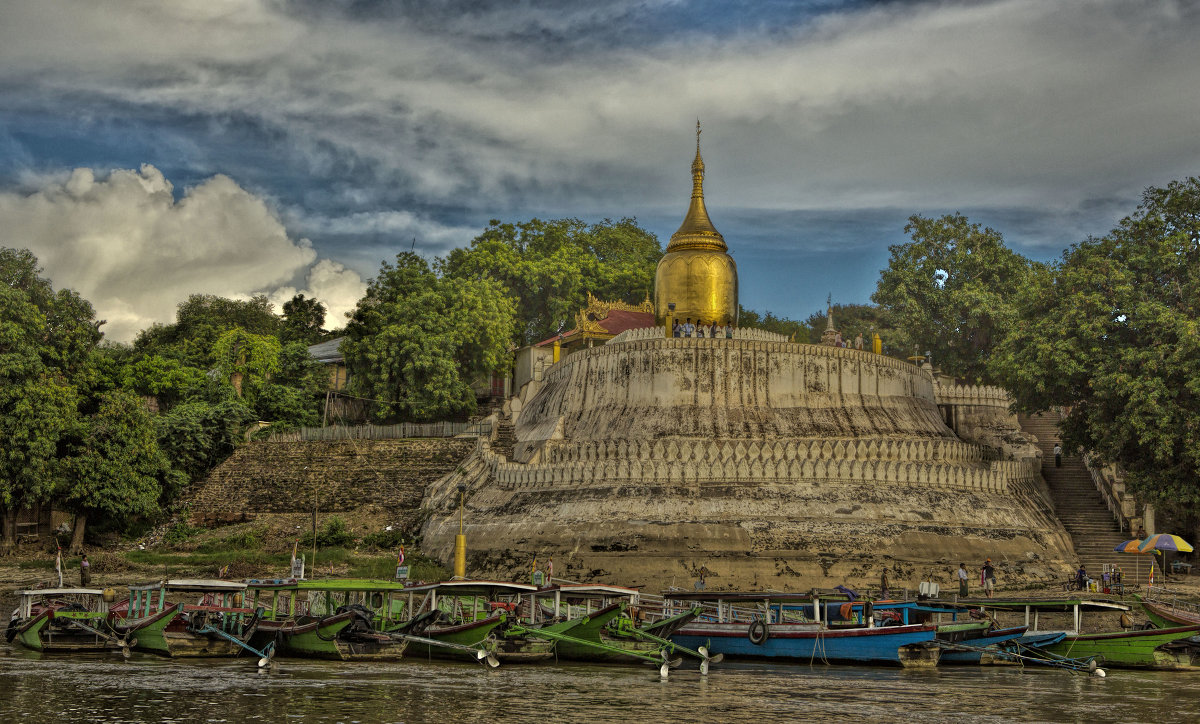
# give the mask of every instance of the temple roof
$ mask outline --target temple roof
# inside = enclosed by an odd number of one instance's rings
[[[564,342],[581,337],[588,337],[606,339],[628,330],[655,326],[655,317],[649,299],[638,306],[622,302],[604,302],[597,299],[589,293],[587,306],[576,315],[575,327],[569,331],[548,338],[532,345],[538,347],[550,345],[558,338]]]
[[[728,251],[722,235],[715,228],[708,216],[705,205],[703,190],[704,163],[700,151],[700,124],[697,120],[697,142],[696,155],[691,168],[693,183],[693,189],[689,208],[680,227],[672,236],[667,248],[667,252],[691,249],[718,251]]]

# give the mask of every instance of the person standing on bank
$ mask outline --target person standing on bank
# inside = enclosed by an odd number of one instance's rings
[[[86,588],[90,583],[90,565],[86,553],[82,557],[80,564],[80,586]]]
[[[1055,462],[1056,468],[1061,467],[1062,453],[1062,448],[1061,443],[1056,443],[1053,449],[1053,453],[1055,458]]]
[[[968,572],[965,563],[960,563],[960,567],[958,571],[959,585],[959,597],[968,597]]]
[[[991,598],[993,594],[995,582],[995,570],[989,557],[983,567],[981,573],[981,581],[986,597]]]
[[[886,568],[881,570],[880,583],[881,592],[880,593],[880,598],[885,599],[889,597],[889,582]]]

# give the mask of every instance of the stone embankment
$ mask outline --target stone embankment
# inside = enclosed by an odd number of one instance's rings
[[[470,575],[503,577],[524,576],[532,559],[555,558],[555,572],[568,578],[658,587],[688,585],[702,573],[710,590],[876,585],[884,569],[894,583],[940,580],[948,586],[960,561],[976,567],[991,556],[1007,583],[1061,577],[1070,569],[1071,543],[1039,478],[1040,455],[1007,411],[1007,398],[989,388],[949,387],[944,405],[931,374],[911,364],[863,351],[789,343],[778,338],[688,339],[629,333],[601,347],[577,351],[549,370],[534,394],[520,405],[512,442],[480,440],[475,451],[456,471],[429,487],[423,506],[432,513],[424,528],[426,550],[448,560],[457,528],[458,485],[465,486]]]
[[[193,485],[186,498],[194,522],[207,525],[241,521],[265,513],[311,513],[315,507],[322,513],[349,513],[371,505],[393,514],[397,522],[406,528],[417,525],[421,500],[427,485],[453,471],[474,448],[475,439],[397,439],[294,442],[252,442],[238,449],[230,458],[214,469],[206,479]]]

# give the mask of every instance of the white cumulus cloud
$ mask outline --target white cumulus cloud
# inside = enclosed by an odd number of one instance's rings
[[[280,303],[290,297],[299,281],[308,287],[302,291],[321,300],[328,308],[327,323],[336,327],[366,289],[359,274],[325,258],[320,260],[307,239],[292,239],[283,224],[263,200],[224,175],[213,176],[175,199],[173,185],[154,166],[144,165],[138,170],[116,170],[99,180],[92,169],[78,168],[64,179],[48,180],[35,190],[0,193],[0,225],[5,229],[4,246],[29,248],[37,256],[56,287],[72,287],[95,306],[110,340],[130,341],[138,331],[156,322],[173,322],[176,306],[190,295],[199,293],[238,298],[264,293]]]

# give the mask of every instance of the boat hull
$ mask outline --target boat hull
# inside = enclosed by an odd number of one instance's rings
[[[1026,633],[1027,627],[1021,626],[1012,628],[986,631],[975,637],[966,637],[955,642],[970,647],[970,650],[958,650],[948,649],[943,651],[941,657],[941,663],[952,664],[975,665],[980,664],[985,653],[992,653],[992,650],[1001,650],[1004,645],[1019,639]]]
[[[749,639],[749,623],[724,623],[694,622],[673,633],[670,640],[693,650],[705,645],[711,654],[722,653],[729,657],[743,657],[789,659],[807,663],[817,662],[895,665],[901,665],[900,647],[934,640],[936,627],[929,625],[911,625],[870,628],[822,629],[810,624],[775,624],[767,627],[768,637],[759,644]]]
[[[18,626],[14,641],[29,649],[44,653],[69,653],[116,650],[118,647],[114,641],[92,634],[81,629],[74,629],[68,622],[74,620],[93,628],[103,629],[106,625],[106,615],[87,612],[68,612],[44,610],[35,616]]]
[[[417,635],[440,642],[460,646],[493,648],[488,646],[488,638],[495,628],[503,622],[504,618],[499,615],[455,626],[431,627],[421,630]],[[410,656],[458,659],[475,659],[470,653],[461,650],[440,647],[411,640],[408,652]]]
[[[1119,668],[1180,668],[1168,664],[1155,651],[1158,647],[1200,634],[1200,625],[1177,628],[1125,631],[1098,634],[1068,635],[1061,642],[1043,648],[1048,652],[1065,657],[1076,658],[1096,657],[1099,662],[1105,666]]]
[[[337,642],[338,635],[352,622],[352,616],[349,612],[323,618],[304,621],[287,620],[283,621],[264,620],[259,622],[250,642],[256,649],[263,650],[274,641],[278,655],[306,658],[320,658],[338,660],[344,660],[344,655]]]

